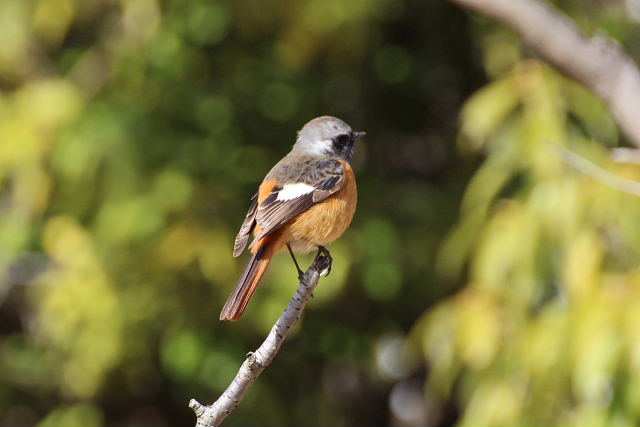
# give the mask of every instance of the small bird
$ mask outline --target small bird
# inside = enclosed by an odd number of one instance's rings
[[[247,246],[249,236],[253,232],[254,238],[249,247],[252,255],[220,314],[220,320],[236,321],[240,319],[275,253],[288,249],[298,271],[298,276],[302,275],[294,253],[305,254],[317,249],[318,253],[332,259],[324,246],[339,238],[351,223],[357,205],[357,191],[355,175],[350,165],[356,142],[366,132],[355,132],[343,121],[335,117],[322,116],[309,121],[298,133],[296,141],[291,151],[274,166],[261,183],[235,240],[233,255],[238,257]]]

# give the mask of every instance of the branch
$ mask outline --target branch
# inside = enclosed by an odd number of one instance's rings
[[[197,417],[196,427],[210,427],[219,426],[230,413],[238,407],[245,393],[264,370],[272,362],[292,327],[297,323],[306,304],[310,298],[322,275],[326,275],[330,269],[331,259],[328,253],[319,253],[310,267],[302,276],[297,290],[284,312],[276,322],[265,340],[255,352],[248,353],[235,378],[218,400],[211,405],[206,406],[193,399],[189,402],[189,406],[195,413]]]
[[[464,7],[474,10],[509,26],[519,33],[526,43],[561,71],[590,89],[607,103],[615,119],[628,139],[636,146],[640,146],[640,73],[637,66],[631,58],[624,53],[616,43],[605,37],[597,37],[587,38],[565,14],[537,0],[449,0]]]
[[[611,151],[612,160],[617,163],[626,163],[640,165],[640,150],[631,148],[619,147],[615,147]]]
[[[640,182],[627,179],[620,177],[602,168],[594,163],[564,147],[557,146],[561,157],[566,163],[580,172],[596,180],[609,187],[640,198]]]

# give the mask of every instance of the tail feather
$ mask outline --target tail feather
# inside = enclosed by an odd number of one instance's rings
[[[264,244],[253,254],[246,267],[243,273],[225,304],[220,314],[220,320],[227,320],[236,321],[241,317],[248,303],[255,291],[261,279],[265,273],[273,255],[272,245],[268,244]]]

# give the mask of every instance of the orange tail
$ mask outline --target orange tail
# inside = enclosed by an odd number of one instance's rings
[[[220,314],[220,320],[226,320],[237,321],[242,315],[248,303],[255,291],[261,279],[265,273],[274,253],[275,245],[270,243],[265,237],[264,242],[251,257],[242,275],[224,306]]]

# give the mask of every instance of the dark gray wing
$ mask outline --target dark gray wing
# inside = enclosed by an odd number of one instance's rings
[[[287,185],[275,187],[272,191],[258,206],[255,218],[257,224],[260,228],[260,232],[253,241],[251,245],[267,235],[277,230],[282,226],[314,205],[330,196],[341,189],[344,181],[344,168],[338,160],[331,159],[307,163],[305,162],[300,174],[286,184],[303,183],[314,187],[314,191],[289,200],[279,200],[279,192]]]
[[[246,246],[250,235],[254,228],[256,224],[256,220],[257,202],[258,192],[252,198],[252,202],[247,213],[244,221],[235,239],[233,255],[235,257],[239,256],[242,253]]]

